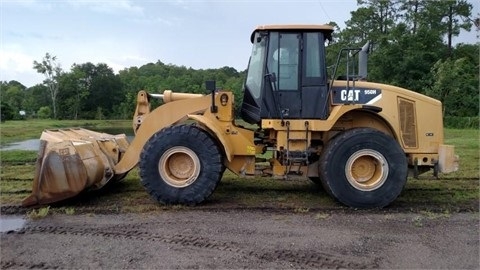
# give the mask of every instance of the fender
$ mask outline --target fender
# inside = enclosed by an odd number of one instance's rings
[[[224,132],[225,128],[218,124],[221,122],[216,121],[212,121],[211,118],[203,116],[204,115],[188,115],[188,118],[196,121],[202,124],[207,130],[211,131],[220,142],[219,146],[223,146],[225,153],[226,157],[230,163],[233,159],[234,153],[234,147],[231,141],[232,140],[227,139]]]
[[[211,104],[211,96],[202,96],[199,97],[174,101],[161,105],[146,115],[136,133],[135,137],[118,164],[115,166],[114,170],[116,175],[126,173],[136,166],[139,160],[140,154],[146,142],[157,132],[166,127],[187,119],[187,114],[202,113],[208,109]]]
[[[230,163],[234,162],[237,157],[254,157],[258,150],[254,142],[254,131],[246,128],[239,127],[234,124],[233,119],[222,121],[208,111],[206,111],[204,115],[188,115],[189,118],[196,121],[215,136],[219,141],[219,145],[223,147],[227,160]]]

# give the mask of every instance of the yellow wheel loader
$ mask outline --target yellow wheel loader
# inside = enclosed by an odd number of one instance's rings
[[[230,92],[216,89],[215,82],[207,82],[208,94],[176,93],[166,89],[161,95],[139,91],[137,99],[137,106],[133,120],[134,138],[130,144],[124,135],[112,135],[81,129],[46,130],[42,134],[32,194],[23,201],[24,206],[52,203],[71,197],[86,189],[97,189],[122,178],[138,164],[142,184],[151,196],[160,203],[194,205],[202,202],[212,195],[226,168],[239,176],[302,177],[322,185],[331,196],[347,206],[358,208],[370,208],[383,207],[395,200],[402,190],[409,174],[415,176],[433,169],[434,175],[456,171],[459,167],[453,146],[443,144],[442,104],[438,100],[398,87],[365,81],[366,69],[363,64],[369,46],[359,49],[344,49],[338,55],[347,54],[347,76],[328,78],[325,60],[325,42],[331,38],[333,27],[326,25],[267,25],[257,27],[250,36],[253,46],[246,77],[240,118],[257,128],[238,126],[234,109],[234,95]],[[360,54],[359,75],[349,75],[354,68],[348,58]],[[163,99],[164,104],[151,110],[150,101],[155,98]]]

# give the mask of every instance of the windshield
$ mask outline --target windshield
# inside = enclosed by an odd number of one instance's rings
[[[251,55],[247,73],[246,87],[250,92],[255,99],[257,99],[260,97],[263,75],[263,69],[265,58],[265,50],[266,52],[265,46],[266,42],[264,37],[261,37],[258,31],[255,35],[254,42]]]

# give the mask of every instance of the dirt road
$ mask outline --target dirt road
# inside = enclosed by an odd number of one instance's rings
[[[479,213],[436,214],[432,213],[390,213],[386,211],[327,211],[309,212],[278,210],[244,210],[240,209],[220,210],[200,210],[180,209],[139,214],[105,215],[84,214],[78,215],[53,215],[34,221],[29,221],[23,229],[1,233],[1,269],[36,268],[46,269],[57,268],[92,268],[117,269],[121,268],[182,269],[294,268],[421,268],[479,269]]]

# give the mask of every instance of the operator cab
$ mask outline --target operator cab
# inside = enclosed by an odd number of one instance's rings
[[[242,118],[249,123],[258,123],[263,119],[326,119],[328,115],[328,83],[325,60],[325,41],[330,39],[334,28],[328,25],[268,25],[259,27],[251,34],[251,40],[253,47],[247,71],[247,76],[244,87],[244,96],[241,110]]]

